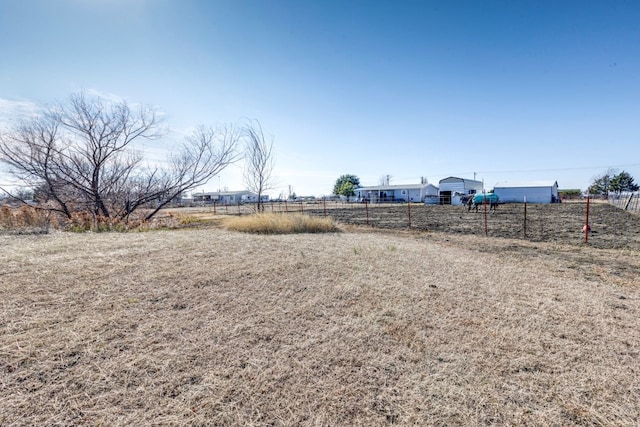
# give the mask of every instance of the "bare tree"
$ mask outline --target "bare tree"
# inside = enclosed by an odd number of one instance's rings
[[[238,161],[240,157],[237,148],[241,135],[239,129],[232,125],[228,125],[215,128],[202,126],[198,127],[177,152],[171,154],[168,172],[162,175],[158,180],[160,184],[157,188],[159,192],[154,199],[158,201],[156,209],[151,212],[147,218],[152,217],[160,209],[186,191],[201,186],[217,175],[228,166]]]
[[[244,182],[247,187],[247,189],[257,194],[257,211],[264,211],[263,195],[265,191],[273,188],[272,174],[275,162],[275,154],[273,150],[273,139],[266,140],[261,125],[257,120],[247,121],[243,128],[243,133],[245,137],[245,167],[243,173]]]
[[[63,188],[65,184],[58,167],[61,148],[59,133],[59,123],[51,113],[47,113],[42,116],[20,124],[14,131],[4,135],[0,135],[0,160],[8,166],[11,174],[26,187],[34,189],[35,197],[53,210],[70,217],[72,212],[71,204],[75,201],[70,197],[62,197]],[[11,194],[7,189],[1,189],[8,195],[19,201],[26,203],[18,193]]]
[[[139,140],[154,140],[162,136],[161,121],[155,111],[148,107],[131,108],[126,102],[112,103],[80,93],[71,96],[68,100],[10,131],[0,135],[0,161],[7,165],[10,171],[23,185],[33,189],[41,208],[56,211],[69,218],[75,212],[90,212],[94,218],[100,217],[124,219],[139,208],[152,208],[144,215],[148,220],[164,206],[187,190],[202,185],[239,157],[236,151],[239,134],[233,126],[218,129],[199,127],[171,157],[166,168],[153,168],[143,167],[144,154],[134,148],[134,143]]]

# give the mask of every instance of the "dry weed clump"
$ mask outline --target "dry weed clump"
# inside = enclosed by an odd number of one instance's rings
[[[38,234],[48,232],[50,227],[56,224],[52,217],[45,211],[36,209],[30,206],[23,205],[18,208],[13,208],[6,205],[0,206],[0,232],[19,234]]]
[[[339,230],[331,218],[320,218],[302,214],[261,213],[252,215],[239,217],[231,217],[225,220],[225,226],[229,230],[261,234],[279,234],[302,233],[318,233],[335,232]]]
[[[154,217],[149,221],[145,220],[143,215],[139,215],[128,218],[106,217],[101,215],[95,216],[88,212],[84,211],[72,213],[71,217],[66,223],[66,230],[74,232],[116,232],[139,231],[148,231],[153,229],[168,228],[174,228],[182,223],[170,212],[166,215]]]
[[[404,232],[255,235],[200,228],[139,233],[55,233],[44,235],[0,236],[0,419],[0,425],[79,425],[370,426],[399,425],[640,426],[640,290],[637,272],[640,267],[639,253],[500,239]]]
[[[122,232],[135,229],[140,230],[146,229],[147,225],[145,221],[140,219],[135,218],[127,219],[111,217],[107,217],[100,215],[96,216],[86,211],[80,211],[72,213],[67,225],[67,230],[74,232],[85,232],[89,231],[96,232]]]

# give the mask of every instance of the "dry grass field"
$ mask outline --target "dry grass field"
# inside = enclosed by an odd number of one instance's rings
[[[337,234],[254,235],[201,226],[187,229],[138,233],[59,233],[0,237],[0,426],[29,425],[246,425],[250,426],[441,425],[631,426],[640,424],[640,253],[632,250],[597,249],[593,247],[422,232],[346,230]]]

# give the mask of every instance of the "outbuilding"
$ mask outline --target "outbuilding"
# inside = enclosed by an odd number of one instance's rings
[[[425,184],[386,185],[379,186],[361,187],[354,189],[356,199],[363,201],[365,200],[371,203],[398,202],[406,201],[417,202],[423,202],[429,197],[433,197],[438,195],[438,188],[432,184],[425,183]]]
[[[199,193],[193,193],[193,200],[195,203],[202,202],[206,204],[210,204],[214,203],[227,205],[241,203],[252,203],[257,202],[258,198],[256,193],[244,190],[246,191],[234,191]],[[264,193],[261,197],[263,202],[267,202],[269,200],[269,196]]]
[[[482,192],[483,188],[483,183],[480,181],[473,180],[456,177],[448,177],[439,181],[439,192],[440,204],[451,205],[459,205],[464,203],[464,199],[469,195]]]
[[[503,183],[497,184],[494,188],[494,193],[498,196],[501,203],[522,203],[526,201],[528,203],[539,203],[544,204],[561,202],[558,196],[558,186],[557,181],[535,181],[533,182],[523,182]]]

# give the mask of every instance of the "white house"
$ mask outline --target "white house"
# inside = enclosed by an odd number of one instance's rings
[[[207,203],[228,204],[249,203],[258,202],[258,196],[254,192],[246,191],[235,191],[200,193],[193,193],[193,201],[196,203],[202,202]],[[263,202],[267,202],[269,200],[269,196],[262,193],[261,198]]]
[[[557,181],[536,181],[534,182],[525,182],[503,183],[497,184],[494,188],[494,192],[498,197],[501,203],[515,202],[524,203],[526,196],[526,202],[531,203],[555,203],[560,201],[558,194],[558,186]]]
[[[439,181],[439,190],[440,204],[445,204],[458,205],[463,204],[462,197],[472,194],[481,193],[483,189],[483,183],[479,181],[455,177],[448,177]]]
[[[438,195],[438,188],[431,184],[427,183],[423,184],[385,185],[379,186],[361,187],[354,189],[355,197],[359,200],[366,200],[372,203],[378,203],[399,201],[424,202],[426,198]]]

